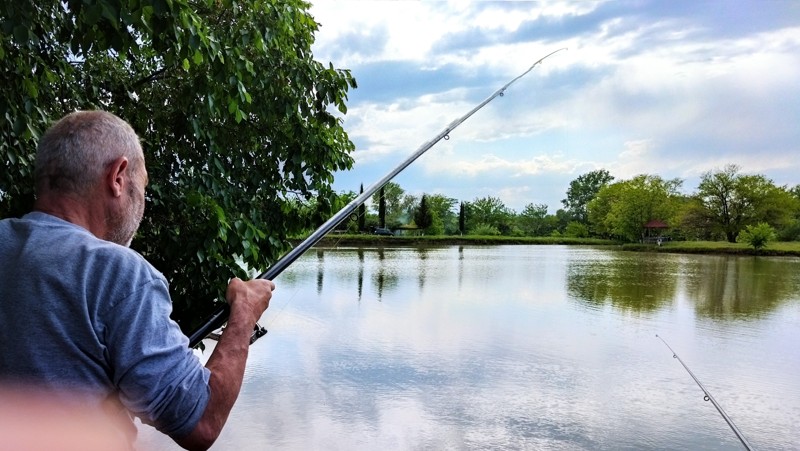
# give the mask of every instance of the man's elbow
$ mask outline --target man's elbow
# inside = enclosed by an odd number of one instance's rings
[[[216,428],[201,421],[190,434],[185,437],[179,439],[173,438],[176,443],[183,448],[190,451],[204,451],[210,448],[218,438],[221,431],[220,428]]]

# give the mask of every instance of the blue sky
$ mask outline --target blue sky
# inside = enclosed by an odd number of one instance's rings
[[[311,13],[321,25],[313,49],[316,60],[353,71],[359,87],[350,92],[344,126],[356,147],[354,169],[336,174],[336,191],[356,191],[375,182],[428,141],[543,56],[562,47],[569,49],[555,54],[456,129],[449,140],[440,142],[394,179],[409,194],[442,194],[465,202],[492,195],[519,213],[528,204],[547,204],[551,213],[560,208],[570,181],[591,170],[606,169],[619,181],[645,173],[684,180],[682,192],[693,193],[702,174],[735,163],[745,173],[763,174],[779,185],[800,185],[800,2],[792,0],[695,0],[539,1],[535,2],[312,0]]]

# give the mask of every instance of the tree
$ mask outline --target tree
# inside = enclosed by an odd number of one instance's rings
[[[800,208],[796,208],[792,216],[785,225],[778,230],[778,239],[782,241],[800,241]],[[787,190],[791,197],[793,203],[800,205],[800,185],[797,185],[792,188]]]
[[[572,217],[566,210],[562,209],[558,209],[554,215],[546,217],[548,226],[551,230],[551,233],[560,232],[564,232],[568,224],[572,221]]]
[[[459,232],[462,236],[466,231],[466,212],[465,203],[461,201],[459,208]]]
[[[518,222],[521,229],[526,236],[544,236],[549,235],[552,231],[548,225],[547,216],[548,206],[545,204],[528,204],[526,206],[518,217]]]
[[[778,227],[790,223],[798,208],[798,201],[787,189],[777,187],[763,175],[745,175],[739,173],[739,166],[729,165],[722,170],[706,172],[701,178],[693,210],[688,212],[698,222],[705,223],[714,234],[722,235],[730,242],[735,242],[738,235],[746,226],[764,222]]]
[[[378,198],[378,204],[379,228],[386,228],[386,206],[385,187],[381,187],[379,191]]]
[[[755,225],[747,225],[744,230],[740,232],[737,238],[737,242],[743,242],[748,244],[758,251],[765,247],[769,241],[774,240],[776,236],[775,231],[769,224],[762,222]]]
[[[677,191],[682,183],[680,179],[664,180],[654,175],[639,175],[630,180],[619,182],[603,187],[589,204],[589,216],[597,230],[601,230],[608,235],[615,236],[631,241],[642,240],[644,231],[644,226],[649,220],[656,219],[671,222],[677,211],[680,196]]]
[[[482,198],[477,198],[469,204],[469,210],[470,214],[468,219],[469,223],[467,228],[471,229],[481,226],[487,226],[496,229],[502,234],[506,234],[511,228],[512,214],[502,201],[498,198],[489,196]]]
[[[358,227],[358,231],[362,232],[366,230],[366,207],[362,201],[358,208],[358,221],[357,219]],[[363,194],[364,190],[362,183],[360,186],[360,194]]]
[[[384,208],[382,227],[397,227],[409,221],[411,217],[409,208],[413,206],[413,199],[409,200],[404,191],[399,184],[389,181],[381,188],[381,192],[377,196],[373,196],[373,204],[379,205],[379,217],[380,213],[381,198],[383,203]]]
[[[587,225],[577,221],[572,221],[567,224],[563,235],[570,237],[583,238],[589,237],[589,230]]]
[[[434,215],[434,222],[438,221],[441,222],[441,233],[450,234],[454,234],[458,232],[458,219],[454,210],[457,200],[440,194],[431,194],[426,196],[428,207]],[[426,233],[433,234],[433,227]]]
[[[621,182],[611,184],[607,185],[600,189],[597,194],[587,205],[587,210],[591,232],[602,237],[609,238],[615,236],[613,229],[613,225],[607,220],[614,205],[623,200],[623,191],[626,185]]]
[[[428,228],[433,225],[433,212],[429,208],[427,200],[427,196],[423,194],[420,200],[419,205],[415,212],[414,220],[418,228],[424,230]]]
[[[46,0],[35,2],[5,2],[0,12],[0,135],[0,217],[17,216],[29,210],[33,200],[31,170],[38,135],[54,120],[75,109],[101,108],[128,120],[143,140],[150,180],[144,221],[133,245],[168,278],[175,303],[174,316],[185,330],[192,329],[223,295],[230,276],[250,277],[248,268],[265,268],[290,246],[287,237],[308,229],[330,214],[338,202],[331,188],[334,172],[352,167],[353,145],[332,110],[344,114],[347,91],[357,85],[349,72],[315,61],[311,49],[318,26],[308,12],[308,4],[299,0],[232,1],[148,0],[121,3],[114,0]],[[310,202],[314,208],[295,215],[295,208]]]
[[[615,179],[606,169],[600,169],[582,175],[571,182],[566,193],[567,197],[561,201],[574,220],[578,221],[585,224],[589,222],[587,206],[590,201],[595,197],[601,188]]]

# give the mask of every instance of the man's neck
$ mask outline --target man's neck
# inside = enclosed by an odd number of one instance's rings
[[[54,216],[83,228],[100,238],[104,236],[105,230],[104,226],[105,222],[105,218],[96,216],[92,211],[98,211],[92,208],[88,199],[82,199],[69,195],[46,195],[38,197],[34,205],[34,210]]]

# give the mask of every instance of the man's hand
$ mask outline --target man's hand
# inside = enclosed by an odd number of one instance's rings
[[[228,285],[226,293],[226,298],[232,309],[245,309],[251,312],[252,320],[254,325],[268,307],[272,294],[275,289],[275,285],[272,281],[263,279],[255,279],[245,282],[238,278],[233,278]]]

